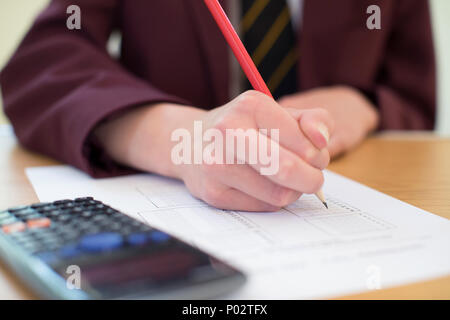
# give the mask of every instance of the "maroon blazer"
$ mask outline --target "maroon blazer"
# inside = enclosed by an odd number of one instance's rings
[[[208,109],[224,104],[229,100],[229,57],[227,45],[202,0],[136,0],[130,1],[108,0],[54,0],[40,15],[3,71],[0,78],[6,113],[13,125],[20,142],[27,147],[73,165],[95,176],[103,176],[124,173],[123,168],[111,162],[91,135],[93,128],[110,116],[136,106],[163,101],[188,104]],[[324,86],[343,84],[355,87],[374,101],[381,114],[381,129],[433,129],[435,114],[435,80],[434,57],[429,10],[427,0],[305,0],[300,38],[299,91]],[[108,55],[105,47],[111,32],[118,29],[122,32],[121,58],[117,61]],[[366,25],[366,7],[377,3],[381,8],[381,30],[367,30]],[[67,30],[66,25],[66,7],[77,3],[81,9],[81,30]]]

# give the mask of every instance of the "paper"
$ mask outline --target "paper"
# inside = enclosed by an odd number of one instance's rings
[[[325,184],[323,189],[330,209],[326,210],[314,196],[302,196],[298,201],[276,213],[250,213],[215,209],[192,197],[181,182],[150,174],[142,174],[106,179],[92,179],[85,174],[68,166],[28,168],[27,174],[34,187],[39,198],[43,202],[82,196],[92,196],[120,210],[133,217],[172,234],[232,264],[247,274],[248,282],[241,289],[224,298],[251,299],[279,299],[324,298],[389,287],[446,275],[450,274],[450,221],[409,205],[331,172],[325,171]]]
[[[14,135],[12,126],[7,124],[0,124],[0,137],[13,137]]]

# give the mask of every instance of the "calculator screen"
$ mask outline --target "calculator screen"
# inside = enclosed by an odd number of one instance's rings
[[[210,280],[236,272],[228,269],[225,265],[196,250],[185,250],[176,248],[150,253],[143,253],[117,260],[93,263],[80,264],[81,284],[81,289],[100,298],[110,298],[147,293],[152,295],[164,289],[173,289],[177,287],[184,287],[190,283]],[[59,268],[59,273],[63,274],[64,267]]]
[[[185,252],[164,252],[150,255],[138,256],[115,262],[87,267],[82,274],[87,282],[95,287],[113,284],[115,285],[126,282],[145,279],[154,281],[156,283],[160,281],[176,277],[184,277],[197,262],[194,256]]]

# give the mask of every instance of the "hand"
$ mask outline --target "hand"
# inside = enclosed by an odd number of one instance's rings
[[[130,112],[97,128],[95,134],[111,157],[120,163],[149,172],[153,172],[183,180],[191,193],[211,205],[224,209],[250,211],[274,211],[297,200],[304,193],[315,193],[323,183],[322,170],[329,164],[329,154],[327,148],[327,140],[332,128],[332,121],[327,112],[319,109],[313,110],[290,110],[283,108],[272,99],[261,93],[254,91],[248,91],[225,105],[210,111],[206,111],[191,107],[164,103],[143,107]],[[258,131],[258,129],[279,129],[279,138],[277,142],[271,135],[258,134],[257,148],[258,152],[262,141],[268,143],[271,153],[275,145],[279,149],[278,168],[273,175],[261,175],[259,170],[268,165],[262,163],[258,157],[256,162],[250,161],[249,148],[245,148],[244,154],[233,154],[235,161],[231,164],[198,164],[190,163],[177,165],[172,160],[173,147],[179,144],[171,140],[172,133],[177,129],[185,128],[193,139],[199,138],[194,133],[194,121],[200,121],[204,132],[214,128],[226,138],[226,129],[238,129]],[[235,151],[223,149],[223,156]],[[244,160],[242,164],[237,163],[237,158]],[[205,143],[200,136],[200,145]],[[190,144],[194,148],[196,141]]]
[[[356,90],[349,87],[339,86],[333,87],[316,89],[284,97],[279,100],[279,104],[285,107],[301,109],[323,108],[329,112],[334,120],[335,126],[328,148],[331,156],[334,157],[355,147],[372,131],[376,129],[379,121],[378,113],[374,105]]]
[[[318,110],[307,110],[295,113],[295,118],[278,105],[274,100],[261,93],[254,91],[248,91],[227,104],[204,114],[202,121],[203,130],[217,129],[225,138],[227,129],[238,129],[259,131],[257,129],[279,129],[279,142],[272,140],[270,136],[260,134],[258,138],[267,140],[267,144],[275,143],[279,149],[279,168],[275,174],[264,176],[258,173],[262,166],[259,160],[252,164],[249,160],[249,147],[245,151],[245,155],[234,155],[235,158],[245,159],[245,164],[217,164],[185,165],[180,168],[179,175],[193,195],[203,200],[213,206],[225,209],[255,211],[274,211],[297,200],[302,193],[314,193],[322,186],[323,182],[322,170],[329,164],[329,156],[327,146],[328,131],[332,129],[330,116],[324,111]],[[224,155],[234,151],[223,149]],[[261,140],[257,144],[259,152]]]

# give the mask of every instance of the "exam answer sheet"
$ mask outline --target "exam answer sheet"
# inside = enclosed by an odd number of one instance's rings
[[[91,196],[135,218],[174,235],[242,270],[248,277],[247,283],[240,289],[223,298],[238,299],[280,299],[325,298],[378,289],[429,279],[450,274],[450,221],[400,201],[329,171],[325,171],[325,183],[323,188],[329,207],[328,211],[313,195],[304,195],[296,202],[278,212],[270,213],[255,213],[221,210],[211,207],[192,196],[181,182],[151,174],[142,174],[94,180],[82,172],[68,166],[26,168],[26,172],[41,202],[85,196]]]

